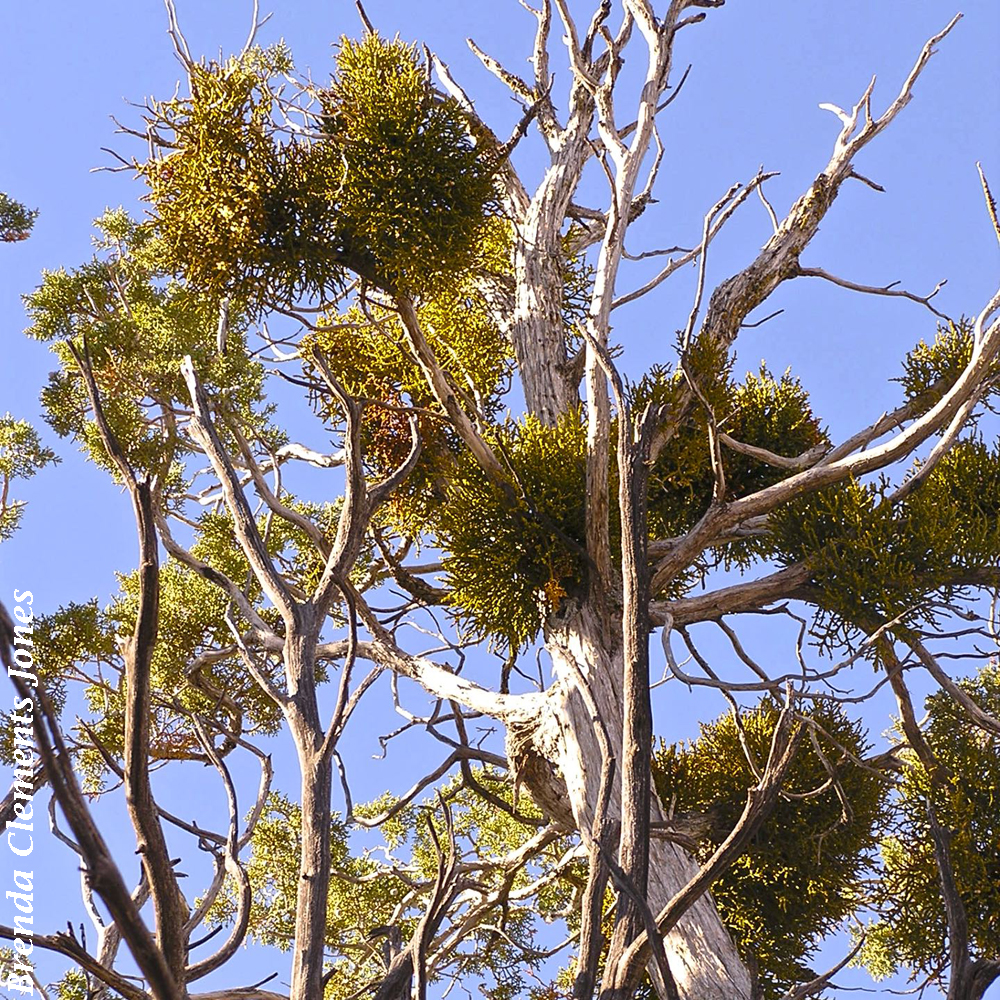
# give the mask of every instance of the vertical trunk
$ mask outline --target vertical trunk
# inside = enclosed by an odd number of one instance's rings
[[[133,481],[130,488],[140,541],[140,592],[136,625],[124,649],[127,701],[124,737],[124,785],[127,808],[136,836],[137,846],[152,899],[156,925],[156,941],[175,979],[179,996],[185,994],[184,977],[188,954],[184,924],[188,915],[177,881],[151,787],[149,767],[152,685],[152,658],[157,639],[159,620],[159,561],[151,491],[148,483]]]
[[[581,370],[574,373],[567,357],[567,341],[563,317],[564,265],[562,230],[572,195],[591,149],[585,140],[592,114],[592,103],[585,100],[578,114],[518,225],[518,237],[515,244],[514,289],[514,313],[509,329],[527,409],[546,425],[553,426],[560,416],[579,404],[578,386]]]
[[[332,768],[330,760],[315,753],[302,760],[301,810],[302,820],[302,840],[300,860],[300,878],[297,895],[295,939],[290,1000],[313,1000],[322,996],[323,967],[330,870],[330,809],[332,785]]]
[[[650,750],[652,743],[652,724],[649,685],[649,576],[647,553],[646,491],[649,448],[649,424],[644,416],[639,423],[637,440],[630,441],[631,414],[626,409],[619,413],[618,443],[619,493],[622,536],[622,666],[623,728],[621,774],[621,824],[619,862],[624,874],[640,897],[645,897],[648,889],[651,797]],[[624,952],[647,922],[644,914],[630,894],[619,888],[616,926],[608,952],[602,995],[610,999],[630,996],[629,982],[607,989],[618,980],[617,969]]]
[[[557,227],[554,240],[548,220],[551,209],[546,198],[535,197],[523,222],[524,236],[518,240],[516,249],[514,314],[510,332],[525,397],[529,410],[549,427],[577,401],[577,395],[567,376],[566,338],[563,327],[562,308],[563,275]]]
[[[321,1000],[323,993],[324,956],[331,863],[330,858],[332,773],[331,755],[322,752],[323,735],[313,681],[315,649],[315,639],[310,628],[294,629],[286,640],[286,666],[290,677],[300,679],[291,693],[292,700],[286,707],[286,714],[298,754],[301,778],[301,845],[290,1000]]]
[[[546,634],[546,647],[552,658],[555,675],[546,713],[528,728],[512,728],[507,739],[511,763],[542,809],[589,839],[600,786],[601,752],[579,685],[586,682],[602,715],[612,748],[621,748],[623,730],[623,650],[619,623],[606,624],[604,617],[585,605],[570,608]],[[703,896],[665,939],[666,953],[682,1000],[751,1000],[751,979],[716,911],[710,895]],[[654,838],[649,844],[648,901],[655,914],[697,872],[697,865],[678,845]],[[610,808],[613,815],[620,813],[620,784],[613,789]],[[663,819],[655,797],[651,807],[653,820]]]

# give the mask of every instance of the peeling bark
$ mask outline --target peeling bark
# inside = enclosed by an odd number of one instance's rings
[[[552,659],[555,680],[537,720],[508,728],[508,752],[519,781],[528,788],[537,804],[554,819],[579,832],[588,842],[600,790],[601,750],[580,684],[586,683],[601,713],[612,747],[621,747],[623,731],[622,704],[623,653],[619,623],[609,624],[588,605],[571,607],[548,629],[545,646]],[[716,911],[709,893],[699,899],[665,940],[666,953],[681,997],[685,1000],[751,1000],[751,979]],[[678,845],[657,838],[650,841],[648,903],[656,913],[699,871],[696,862]],[[610,808],[613,815],[620,811],[620,782],[616,776]],[[651,808],[651,822],[662,822],[665,814],[654,797]]]

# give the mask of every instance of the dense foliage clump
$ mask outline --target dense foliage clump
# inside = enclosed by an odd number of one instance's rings
[[[496,449],[507,464],[516,487],[512,491],[491,479],[465,454],[454,464],[447,489],[447,501],[436,515],[435,528],[447,553],[444,563],[452,590],[452,601],[478,634],[492,635],[516,649],[536,636],[547,614],[557,610],[563,598],[585,580],[583,545],[585,530],[582,486],[585,478],[586,429],[577,411],[562,418],[553,429],[531,417],[499,428],[491,435]]]
[[[923,339],[908,353],[903,362],[903,374],[897,381],[902,385],[907,401],[915,403],[922,409],[928,409],[951,387],[971,360],[973,349],[973,325],[967,318],[938,327],[934,341],[929,344]],[[985,395],[989,397],[1000,390],[1000,362],[994,361],[992,378],[987,382]]]
[[[139,168],[149,184],[163,265],[215,300],[230,295],[253,310],[270,301],[286,305],[300,298],[332,293],[352,271],[390,292],[427,293],[449,284],[469,265],[493,202],[496,156],[489,141],[455,100],[434,95],[413,46],[368,34],[360,43],[342,39],[335,73],[328,89],[307,88],[322,109],[319,114],[284,104],[275,81],[291,71],[291,59],[283,46],[251,51],[240,58],[190,66],[191,96],[155,104],[152,126],[165,150]],[[304,118],[306,126],[289,139],[281,114]]]
[[[727,375],[732,363],[709,348],[695,348],[688,366],[712,372],[713,378],[692,376],[698,381],[701,399],[651,469],[649,487],[650,537],[669,538],[688,530],[707,509],[716,483],[708,440],[709,419],[731,439],[791,459],[828,442],[828,438],[811,409],[808,396],[798,380],[787,371],[778,379],[763,365],[757,374],[748,371],[742,383]],[[727,500],[737,498],[779,482],[790,472],[726,446],[722,451]],[[688,380],[683,373],[662,365],[650,371],[633,389],[633,407],[638,410],[650,403],[662,405],[669,419]],[[743,550],[732,549],[727,557],[738,562]]]
[[[897,501],[889,481],[867,483],[855,481],[809,495],[788,504],[771,516],[773,555],[786,565],[808,560],[814,583],[822,589],[821,637],[828,646],[848,644],[860,630],[871,631],[890,620],[907,627],[934,622],[934,602],[946,602],[959,595],[974,568],[995,566],[1000,556],[1000,449],[974,439],[958,442],[938,463],[919,488]]]
[[[29,210],[21,203],[9,197],[6,193],[0,192],[0,241],[7,242],[18,242],[28,238],[38,214],[37,210]]]
[[[782,797],[743,855],[718,879],[712,890],[722,917],[743,955],[757,963],[764,996],[774,1000],[797,981],[813,978],[804,963],[823,935],[859,906],[863,897],[862,879],[876,849],[887,786],[876,774],[854,763],[869,751],[864,730],[837,706],[819,704],[804,724],[812,730],[803,740],[787,774]],[[743,713],[739,722],[731,713],[701,727],[701,735],[688,745],[662,745],[654,757],[654,783],[662,802],[676,812],[707,815],[707,830],[699,839],[696,857],[704,862],[731,832],[745,807],[747,790],[756,784],[765,763],[780,712],[778,704],[766,699],[758,708]],[[740,726],[746,742],[746,751],[741,742]],[[755,759],[752,769],[746,752]]]
[[[965,909],[972,957],[991,960],[1000,958],[1000,735],[975,724],[949,694],[940,691],[927,699],[928,722],[923,734],[940,767],[932,775],[911,749],[902,750],[906,765],[898,790],[898,803],[888,837],[882,842],[882,877],[873,887],[878,918],[869,928],[860,958],[872,974],[881,979],[903,966],[920,976],[940,978],[947,963],[948,926],[930,826],[930,809],[950,840],[950,853],[955,883]],[[1000,718],[1000,667],[993,662],[974,678],[958,682],[967,695],[995,719]]]
[[[428,69],[417,62],[415,47],[396,40],[388,43],[371,32],[358,42],[343,38],[337,60],[337,72],[329,90],[320,95],[324,111],[324,142],[342,162],[342,179],[335,196],[348,251],[371,256],[377,276],[395,290],[425,294],[450,283],[477,249],[481,228],[494,197],[493,176],[499,163],[488,135],[453,99],[436,96],[428,86]]]
[[[586,563],[582,556],[585,510],[585,427],[577,414],[569,414],[551,429],[532,419],[496,430],[496,449],[508,464],[518,500],[465,459],[452,469],[434,523],[442,548],[450,553],[446,559],[454,601],[479,634],[496,636],[517,646],[532,639],[566,594],[571,594],[585,581]],[[778,380],[763,368],[740,383],[724,378],[715,389],[718,415],[738,440],[791,457],[827,441],[799,383],[787,373]],[[672,537],[691,526],[704,512],[713,497],[714,476],[707,442],[705,413],[696,411],[681,427],[652,467],[649,486],[650,538]],[[733,497],[779,481],[790,473],[736,451],[725,452],[726,483]],[[679,397],[684,377],[660,367],[631,387],[632,406],[660,405],[669,419],[672,401]],[[611,531],[613,545],[617,537],[617,496],[612,488]],[[613,484],[618,470],[611,469]]]

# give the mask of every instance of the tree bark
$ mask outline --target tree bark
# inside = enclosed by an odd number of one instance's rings
[[[555,679],[538,720],[508,727],[508,754],[518,779],[530,791],[537,805],[567,827],[579,830],[585,841],[589,839],[600,788],[602,753],[580,684],[586,684],[599,710],[612,748],[622,747],[623,723],[623,648],[619,621],[609,621],[587,604],[568,606],[546,632],[546,648],[552,659]],[[691,909],[664,941],[670,967],[682,1000],[751,1000],[751,978],[717,912],[708,892]],[[698,872],[697,863],[676,844],[654,838],[650,843],[647,901],[655,914]],[[616,776],[610,804],[611,815],[618,815],[621,799],[620,784]],[[654,795],[651,805],[651,821],[660,821],[665,817]]]
[[[305,627],[305,637],[295,628],[286,645],[286,666],[290,677],[299,679],[299,684],[285,710],[298,755],[301,779],[301,845],[290,1000],[314,1000],[323,996],[324,958],[331,862],[330,853],[331,829],[332,757],[323,749],[323,730],[320,724],[314,683],[315,639],[311,628]]]

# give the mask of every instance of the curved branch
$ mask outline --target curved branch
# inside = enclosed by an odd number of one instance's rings
[[[87,952],[75,938],[63,932],[47,935],[34,934],[31,940],[34,945],[69,958],[85,971],[118,993],[127,1000],[150,1000],[150,995],[113,970],[103,965]],[[0,924],[0,938],[12,940],[23,936],[10,927]]]
[[[227,507],[233,520],[235,535],[256,576],[268,597],[289,624],[296,620],[298,607],[287,586],[275,567],[257,527],[256,520],[243,491],[231,461],[225,451],[211,418],[208,400],[190,356],[186,356],[180,367],[191,397],[193,412],[190,423],[191,434],[205,452],[222,487]]]

